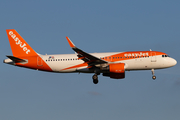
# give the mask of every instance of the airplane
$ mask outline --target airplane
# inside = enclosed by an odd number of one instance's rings
[[[151,70],[152,74],[152,79],[155,80],[156,78],[154,70],[159,69],[168,68],[174,66],[178,63],[177,62],[176,60],[170,57],[165,53],[156,51],[148,50],[150,51],[140,51],[118,52],[96,53],[88,53],[76,47],[72,41],[67,37],[66,38],[70,46],[76,53],[74,54],[67,54],[47,55],[43,55],[38,53],[33,50],[30,46],[18,33],[15,29],[7,29],[6,31],[9,40],[13,55],[7,55],[8,59],[5,59],[3,62],[7,64],[28,68],[36,70],[51,72],[62,73],[71,73],[75,72],[82,73],[95,73],[92,77],[94,85],[98,83],[98,75],[103,74],[101,75],[115,79],[121,79],[125,78],[125,71],[140,70]]]

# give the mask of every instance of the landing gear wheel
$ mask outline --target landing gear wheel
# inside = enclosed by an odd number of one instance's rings
[[[93,83],[96,84],[98,83],[98,78],[97,74],[96,74],[92,76],[93,79]]]
[[[152,79],[155,80],[156,78],[156,76],[153,76]]]
[[[93,79],[93,83],[96,84],[98,83],[98,79]]]
[[[93,75],[93,78],[92,76],[93,80],[98,79],[98,77],[95,73],[95,75]]]

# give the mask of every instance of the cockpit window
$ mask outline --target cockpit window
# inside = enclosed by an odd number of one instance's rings
[[[167,55],[162,55],[162,57],[170,57]]]

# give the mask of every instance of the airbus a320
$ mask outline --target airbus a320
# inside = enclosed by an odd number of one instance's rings
[[[67,37],[66,38],[70,46],[76,53],[77,54],[68,54],[46,55],[42,55],[34,51],[26,41],[13,29],[8,29],[7,31],[6,29],[7,35],[9,40],[13,55],[7,55],[8,59],[5,59],[4,62],[5,63],[21,67],[50,72],[63,73],[70,73],[74,72],[83,73],[95,73],[92,77],[94,85],[98,83],[98,75],[102,74],[104,76],[109,77],[115,79],[121,79],[125,78],[125,71],[138,70],[151,70],[152,72],[152,79],[156,80],[156,77],[154,71],[156,69],[162,69],[171,67],[176,65],[177,61],[169,56],[165,53],[156,51],[149,50],[151,51],[141,51],[119,52],[96,53],[88,53],[76,47],[71,40]]]

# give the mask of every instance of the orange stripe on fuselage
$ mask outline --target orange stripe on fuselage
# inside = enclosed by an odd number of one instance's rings
[[[61,70],[66,70],[76,68],[87,66],[89,65],[87,63],[83,63],[78,65],[72,66]]]
[[[100,59],[102,59],[106,61],[111,62],[121,61],[133,59],[141,58],[154,56],[161,55],[168,55],[166,53],[155,51],[134,51],[130,52],[124,52],[109,56],[107,56]]]

